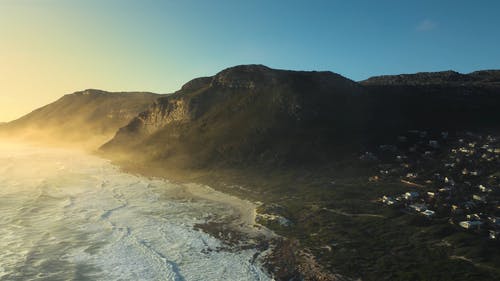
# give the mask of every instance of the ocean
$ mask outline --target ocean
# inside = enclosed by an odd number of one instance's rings
[[[95,156],[71,150],[2,143],[0,147],[0,280],[51,280],[263,280],[271,280],[260,265],[252,261],[256,249],[236,250],[224,246],[223,242],[206,233],[194,228],[195,224],[234,217],[236,210],[230,206],[219,202],[188,196],[183,185],[124,173],[108,161]]]

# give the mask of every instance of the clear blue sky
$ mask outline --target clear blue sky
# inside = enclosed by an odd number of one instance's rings
[[[255,0],[251,1],[168,0],[0,0],[0,113],[0,120],[11,119],[64,94],[86,88],[101,88],[107,90],[145,90],[163,93],[174,91],[193,77],[211,75],[227,67],[239,64],[258,63],[277,68],[304,70],[328,70],[339,73],[354,80],[361,80],[373,75],[445,70],[451,69],[466,72],[482,69],[500,68],[500,0],[471,1],[463,0],[406,1],[402,0],[336,1]],[[20,98],[26,98],[23,106],[8,106]]]

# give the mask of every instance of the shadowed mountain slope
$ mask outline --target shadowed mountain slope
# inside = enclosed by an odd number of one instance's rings
[[[495,70],[473,72],[469,74],[461,74],[453,71],[437,72],[425,72],[413,74],[374,77],[360,82],[370,93],[364,100],[369,106],[370,126],[383,128],[380,132],[387,135],[398,131],[412,129],[435,130],[481,130],[485,129],[492,130],[499,129],[500,115],[498,108],[500,104],[500,71]]]
[[[358,133],[363,110],[356,105],[356,98],[364,91],[360,85],[337,74],[329,72],[305,72],[276,70],[260,65],[244,65],[227,69],[212,77],[195,79],[183,86],[181,90],[169,96],[161,98],[148,109],[119,131],[113,140],[102,147],[103,151],[137,151],[149,161],[172,160],[177,165],[234,164],[243,165],[257,163],[270,163],[301,162],[313,159],[319,159],[331,154],[346,142],[336,141],[337,147],[330,143],[336,135],[339,140]],[[325,149],[332,149],[325,154]]]
[[[325,163],[357,149],[361,146],[408,129],[446,129],[495,126],[500,118],[496,108],[500,103],[498,71],[481,71],[465,75],[449,71],[445,72],[376,77],[357,83],[332,72],[311,72],[276,70],[260,65],[243,65],[226,69],[212,77],[197,78],[189,82],[174,94],[161,98],[119,131],[113,139],[101,148],[106,152],[138,152],[136,157],[145,161],[173,162],[176,166],[233,165],[271,164],[275,165],[290,164]]]
[[[389,86],[398,85],[413,86],[436,85],[442,85],[440,86],[448,85],[463,86],[467,84],[475,84],[477,85],[492,84],[500,85],[500,70],[488,70],[478,71],[467,74],[463,74],[450,70],[449,71],[435,72],[421,72],[413,74],[388,75],[372,77],[360,82],[364,85],[374,85]]]

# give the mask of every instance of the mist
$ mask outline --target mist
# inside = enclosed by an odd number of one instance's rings
[[[215,237],[194,228],[196,224],[212,221],[226,221],[241,217],[242,211],[250,211],[252,204],[246,205],[207,188],[196,186],[186,186],[156,179],[150,179],[124,173],[107,161],[80,151],[67,149],[45,148],[39,146],[0,142],[0,237],[0,280],[233,280],[265,280],[269,279],[257,262],[252,262],[256,249],[234,251]]]

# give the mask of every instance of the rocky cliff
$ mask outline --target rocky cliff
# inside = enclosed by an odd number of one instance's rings
[[[199,166],[212,165],[252,165],[256,163],[276,165],[323,163],[330,161],[371,142],[407,129],[448,129],[483,127],[495,127],[500,118],[496,109],[500,102],[499,71],[481,71],[463,75],[452,71],[376,77],[358,83],[331,72],[312,72],[277,70],[261,65],[243,65],[226,69],[211,77],[198,78],[187,83],[176,93],[159,99],[145,111],[134,118],[128,125],[121,128],[113,139],[101,148],[106,152],[138,152],[138,157],[145,161],[162,162],[170,160],[177,165]]]
[[[325,146],[333,149],[333,145],[326,145],[332,140],[331,135],[345,136],[356,133],[363,110],[356,105],[356,100],[364,91],[362,87],[353,81],[331,72],[311,72],[276,70],[260,65],[244,65],[226,69],[211,77],[192,80],[182,87],[178,92],[158,100],[146,111],[140,114],[129,124],[121,129],[111,141],[101,148],[105,151],[142,151],[141,155],[156,160],[171,158],[193,161],[198,165],[209,163],[241,163],[252,160],[267,162],[300,161],[308,158],[317,151],[320,158]]]

